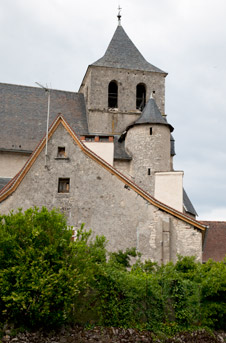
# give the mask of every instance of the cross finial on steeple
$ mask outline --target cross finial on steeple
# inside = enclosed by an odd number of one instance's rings
[[[119,4],[118,9],[118,16],[117,14],[118,20],[118,25],[121,26],[121,11],[122,9]]]

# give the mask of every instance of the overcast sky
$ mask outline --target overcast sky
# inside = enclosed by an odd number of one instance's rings
[[[122,14],[122,25],[133,42],[148,61],[168,73],[166,80],[166,111],[168,120],[175,128],[173,135],[176,141],[176,154],[174,164],[176,170],[184,170],[184,186],[199,215],[199,219],[226,220],[226,48],[226,0],[121,0]],[[88,65],[102,57],[117,26],[117,14],[118,0],[1,0],[0,5],[0,40],[1,44],[0,63],[0,82],[34,86],[36,81],[56,89],[77,91],[80,85]]]

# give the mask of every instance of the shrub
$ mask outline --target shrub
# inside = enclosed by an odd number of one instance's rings
[[[71,241],[72,232],[67,226],[64,216],[56,210],[49,211],[45,208],[34,208],[24,212],[20,210],[16,213],[12,212],[8,215],[0,216],[0,316],[0,320],[5,321],[11,321],[20,325],[35,326],[50,326],[59,325],[70,320],[76,310],[74,304],[80,293],[85,290],[93,277],[94,266],[96,261],[105,260],[104,238],[99,238],[88,247],[87,242],[90,234],[79,230],[76,242]]]

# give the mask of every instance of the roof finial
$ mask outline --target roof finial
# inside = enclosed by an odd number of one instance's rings
[[[118,16],[117,14],[118,20],[118,25],[121,26],[121,11],[122,9],[119,4],[118,9]]]

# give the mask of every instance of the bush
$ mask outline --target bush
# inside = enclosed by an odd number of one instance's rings
[[[72,232],[67,226],[64,216],[56,210],[49,211],[45,208],[34,208],[23,212],[20,209],[17,213],[11,212],[8,216],[4,215],[0,217],[0,316],[1,320],[29,326],[54,326],[70,321],[76,311],[74,304],[80,293],[86,289],[92,278],[96,261],[105,260],[104,238],[99,238],[88,247],[87,242],[90,234],[79,230],[76,242],[71,241]]]
[[[187,330],[202,327],[225,330],[226,306],[226,260],[222,262],[209,261],[204,265],[195,262],[195,257],[183,257],[179,256],[177,264],[170,263],[160,266],[150,261],[141,262],[140,255],[133,249],[111,253],[107,260],[106,243],[105,237],[97,237],[93,240],[89,239],[92,231],[84,232],[83,225],[77,233],[77,238],[75,242],[71,241],[72,232],[67,226],[64,216],[55,210],[49,212],[46,208],[39,209],[35,208],[24,211],[12,212],[8,215],[0,216],[0,322],[12,322],[17,325],[33,327],[57,327],[65,323],[84,324],[125,327],[133,327],[172,334],[182,330]],[[130,257],[137,257],[137,261],[131,268]]]

